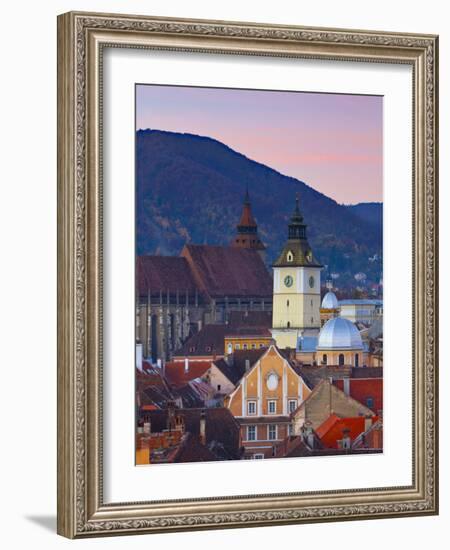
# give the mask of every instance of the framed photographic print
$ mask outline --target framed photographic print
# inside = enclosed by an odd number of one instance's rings
[[[438,511],[437,424],[437,157],[438,41],[437,36],[70,12],[58,17],[58,532],[67,538],[434,514]]]

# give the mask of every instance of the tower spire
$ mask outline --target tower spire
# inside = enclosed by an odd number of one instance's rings
[[[258,235],[257,224],[253,216],[251,205],[249,192],[247,183],[244,199],[242,211],[239,223],[237,226],[237,233],[232,242],[232,246],[243,248],[252,249],[264,252],[265,248]]]
[[[290,222],[288,226],[288,238],[291,240],[306,239],[306,224],[303,223],[303,217],[301,213],[299,204],[300,200],[299,198],[299,194],[297,191],[296,195],[294,212],[291,217]]]

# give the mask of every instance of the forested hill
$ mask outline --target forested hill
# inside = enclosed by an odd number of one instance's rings
[[[137,190],[136,203],[137,225],[137,254],[178,254],[186,242],[201,244],[229,244],[235,233],[235,227],[239,220],[246,186],[249,190],[253,212],[258,224],[260,236],[267,247],[268,264],[276,258],[287,236],[287,224],[294,207],[296,192],[300,193],[301,210],[308,227],[308,236],[316,257],[333,271],[340,274],[339,282],[350,284],[357,271],[366,273],[369,281],[378,281],[381,273],[381,263],[372,259],[375,254],[381,255],[382,241],[381,227],[348,206],[341,205],[297,179],[283,175],[267,166],[251,160],[218,141],[207,137],[154,130],[138,130],[136,137]]]

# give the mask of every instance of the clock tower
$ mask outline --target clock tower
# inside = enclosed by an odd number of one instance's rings
[[[323,266],[317,261],[307,240],[306,230],[307,226],[303,222],[303,218],[299,209],[299,200],[297,195],[295,208],[288,227],[288,239],[279,257],[273,265],[273,306],[272,335],[278,347],[296,349],[299,336],[317,336],[321,326],[320,317],[320,273]]]

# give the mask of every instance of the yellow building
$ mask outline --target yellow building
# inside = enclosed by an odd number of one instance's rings
[[[241,427],[241,436],[242,444],[245,449],[245,458],[269,458],[274,456],[276,444],[285,439],[290,433],[291,420],[290,415],[308,396],[311,391],[300,376],[274,345],[271,345],[255,364],[247,371],[237,387],[226,399],[224,404],[238,421]]]
[[[228,356],[236,351],[242,350],[259,349],[268,348],[273,341],[271,333],[268,329],[264,328],[241,327],[236,329],[231,332],[226,334],[224,340],[224,346],[225,352]]]
[[[306,227],[299,209],[299,203],[297,197],[295,209],[288,226],[288,239],[279,257],[274,264],[272,335],[278,347],[296,349],[299,336],[306,335],[317,335],[321,326],[320,317],[320,274],[322,266],[315,258],[306,237]]]

